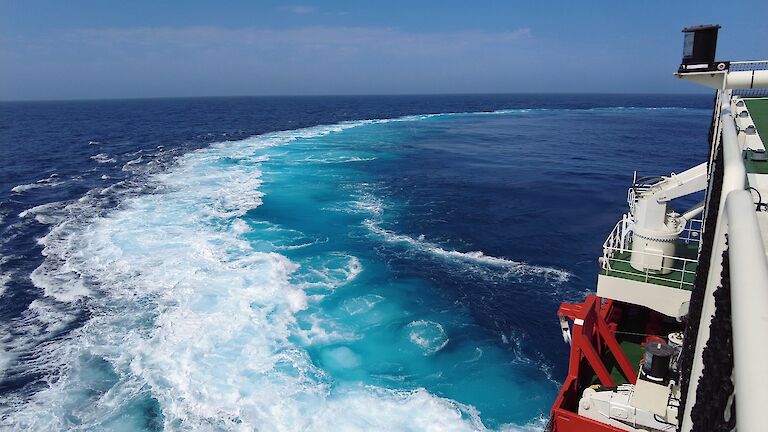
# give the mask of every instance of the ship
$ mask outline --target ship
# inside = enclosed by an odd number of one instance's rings
[[[683,28],[683,56],[675,77],[715,90],[707,147],[707,160],[691,160],[686,170],[678,173],[651,173],[628,180],[627,209],[605,239],[598,261],[597,288],[580,303],[562,303],[557,312],[564,341],[570,345],[568,371],[552,408],[546,430],[552,432],[690,431],[768,431],[768,261],[766,255],[768,226],[768,61],[716,61],[719,25],[701,25]]]

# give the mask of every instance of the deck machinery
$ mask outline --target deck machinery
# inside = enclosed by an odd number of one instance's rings
[[[570,346],[569,371],[552,409],[548,430],[555,432],[624,431],[768,431],[768,276],[768,158],[768,61],[734,62],[714,60],[719,25],[704,25],[684,29],[684,53],[677,77],[716,89],[710,133],[708,159],[683,172],[651,177],[635,178],[627,194],[628,209],[604,242],[595,294],[578,304],[563,303],[558,311],[563,337]],[[686,209],[675,211],[681,201],[689,201]],[[701,203],[691,204],[696,196],[705,198]]]

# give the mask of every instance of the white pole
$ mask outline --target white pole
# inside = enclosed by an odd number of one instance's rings
[[[740,432],[764,431],[766,427],[766,409],[768,402],[768,347],[765,340],[768,336],[768,264],[751,194],[744,190],[730,192],[726,200],[726,210],[729,222],[728,233],[734,363],[734,373],[737,402],[737,427]]]

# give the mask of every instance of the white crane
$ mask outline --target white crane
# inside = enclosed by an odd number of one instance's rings
[[[703,201],[681,215],[671,209],[669,205],[672,200],[704,190],[707,184],[707,163],[702,163],[681,173],[664,177],[652,184],[638,182],[630,189],[628,199],[634,224],[633,232],[632,253],[630,264],[635,269],[652,273],[664,274],[672,272],[676,243],[687,222],[702,212],[704,207]]]

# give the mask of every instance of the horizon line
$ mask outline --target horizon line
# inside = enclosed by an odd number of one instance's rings
[[[119,101],[164,100],[175,99],[213,99],[236,98],[283,98],[350,97],[412,97],[427,96],[431,97],[440,96],[496,96],[519,95],[622,95],[645,96],[696,96],[711,95],[707,92],[577,92],[460,92],[455,93],[377,93],[323,94],[289,94],[237,95],[207,95],[185,96],[158,96],[136,97],[105,97],[83,98],[41,99],[0,99],[0,103],[29,103],[62,102],[96,102]]]

